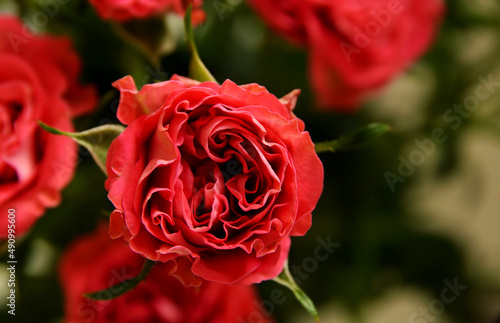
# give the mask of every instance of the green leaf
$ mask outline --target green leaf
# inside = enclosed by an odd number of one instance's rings
[[[108,300],[113,299],[120,296],[133,289],[142,281],[151,270],[155,264],[155,262],[146,258],[143,267],[139,275],[133,278],[125,280],[114,285],[106,289],[91,293],[84,294],[85,297],[90,299],[99,301],[104,300]]]
[[[195,80],[202,82],[207,81],[211,81],[217,83],[216,79],[212,75],[206,67],[202,61],[198,53],[194,40],[192,22],[191,18],[192,10],[192,3],[187,8],[184,19],[184,23],[186,38],[187,43],[192,55],[189,67],[189,77]]]
[[[275,278],[273,280],[278,283],[288,288],[292,291],[296,298],[314,319],[319,323],[319,316],[316,308],[314,304],[304,291],[301,290],[294,280],[289,270],[288,259],[285,263],[283,271]]]
[[[112,141],[125,129],[123,126],[110,124],[101,126],[77,133],[64,132],[49,126],[39,121],[38,122],[41,127],[48,132],[57,135],[64,135],[70,137],[79,144],[89,150],[89,151],[97,164],[106,175],[106,166],[105,168],[107,152]]]
[[[372,140],[390,131],[392,131],[391,127],[385,124],[373,123],[363,128],[359,129],[352,133],[346,136],[340,137],[339,139],[325,142],[315,143],[315,150],[317,153],[326,152],[335,152],[339,150],[343,150],[356,148],[363,145]]]

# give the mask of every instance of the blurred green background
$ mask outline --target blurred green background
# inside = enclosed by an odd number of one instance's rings
[[[478,109],[465,117],[449,110],[473,96],[482,79],[500,80],[500,4],[494,0],[448,0],[447,15],[434,45],[424,57],[353,114],[341,114],[316,110],[307,77],[307,53],[270,32],[245,2],[236,0],[204,0],[208,20],[194,31],[199,52],[206,65],[218,80],[230,79],[239,84],[258,82],[279,98],[296,88],[303,89],[295,113],[304,120],[314,141],[332,140],[373,122],[387,122],[394,131],[358,149],[320,155],[325,168],[325,189],[313,217],[313,226],[305,237],[293,239],[290,260],[291,268],[301,267],[300,285],[317,304],[323,323],[421,322],[488,323],[500,322],[500,93],[494,86],[488,99],[480,100]],[[84,65],[82,80],[98,85],[102,101],[95,115],[77,120],[76,127],[80,130],[107,123],[116,123],[117,93],[110,84],[125,75],[131,74],[139,85],[167,79],[174,73],[186,76],[189,54],[185,46],[181,19],[169,16],[168,30],[163,31],[158,22],[132,23],[121,27],[99,19],[86,0],[18,1],[0,0],[0,10],[17,13],[36,30],[71,37]],[[56,274],[58,258],[66,246],[79,235],[89,232],[113,209],[104,189],[104,176],[85,151],[80,150],[80,161],[74,180],[65,190],[62,204],[46,213],[17,246],[16,253],[23,269],[17,272],[18,283],[15,322],[59,322],[63,314],[63,298]],[[313,322],[289,292],[271,281],[259,285],[262,298],[268,301],[273,290],[281,289],[286,297],[285,303],[268,307],[278,322]],[[314,259],[314,251],[320,243],[319,239],[340,244],[325,260]],[[433,143],[433,152],[427,153],[415,142],[429,142],[435,128],[441,128],[448,138],[442,143]],[[449,283],[464,286],[453,301],[444,302],[442,293]],[[425,156],[402,177],[401,160],[417,160],[416,156]],[[388,172],[401,176],[392,190],[386,179]],[[0,322],[10,322],[4,302],[0,302]],[[33,21],[34,14],[41,11],[48,13],[46,23]],[[156,62],[147,57],[160,48],[165,54]],[[6,278],[5,253],[1,258],[0,279]],[[3,283],[0,287],[0,300],[7,296]],[[428,317],[414,315],[427,309]],[[142,38],[141,44],[130,39]],[[160,35],[163,47],[156,42]],[[452,123],[447,117],[456,117]]]

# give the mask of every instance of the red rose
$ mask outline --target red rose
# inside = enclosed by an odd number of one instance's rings
[[[142,19],[154,16],[158,16],[169,12],[173,12],[183,16],[187,5],[192,1],[180,0],[96,0],[89,0],[99,14],[103,19],[112,20],[123,22],[133,19]],[[192,19],[195,24],[203,21],[205,17],[205,14],[202,8],[202,0],[193,0],[193,8]]]
[[[63,130],[73,131],[71,118],[86,112],[93,108],[97,100],[95,88],[79,86],[77,79],[80,69],[80,62],[68,39],[33,35],[13,16],[0,15],[0,180],[0,238],[7,238],[7,211],[14,208],[16,216],[15,231],[17,235],[24,233],[44,212],[45,208],[56,206],[60,201],[60,192],[71,180],[76,162],[76,146],[71,139],[49,134],[39,127],[37,120]]]
[[[111,240],[103,226],[99,230],[74,242],[63,255],[59,266],[60,280],[65,296],[65,322],[78,323],[147,322],[182,323],[218,323],[247,321],[249,317],[258,318],[260,323],[269,323],[268,314],[261,308],[255,288],[251,286],[233,286],[210,282],[205,282],[198,288],[184,288],[178,280],[168,275],[167,264],[156,264],[143,282],[132,290],[110,301],[95,301],[82,297],[84,293],[106,289],[126,279],[134,277],[139,273],[144,259],[118,240]],[[123,288],[123,285],[116,285],[116,289]]]
[[[392,79],[411,65],[430,45],[443,15],[444,5],[443,0],[381,0],[363,1],[341,0],[337,1],[325,0],[251,0],[251,3],[272,28],[296,43],[306,46],[310,52],[310,77],[319,105],[323,107],[350,110],[354,109],[374,91],[385,85]]]
[[[281,272],[290,247],[290,236],[304,235],[311,225],[311,214],[322,191],[323,167],[314,150],[314,145],[301,120],[297,119],[292,112],[299,91],[295,91],[280,100],[257,84],[239,86],[228,80],[221,85],[211,82],[201,83],[175,75],[170,81],[146,85],[138,93],[132,77],[126,77],[113,84],[122,92],[117,118],[129,127],[111,143],[106,164],[108,176],[106,184],[110,199],[116,208],[110,219],[110,234],[115,238],[123,235],[133,250],[152,260],[164,262],[174,261],[177,270],[173,273],[187,285],[198,285],[201,279],[231,284],[250,284],[273,278]]]

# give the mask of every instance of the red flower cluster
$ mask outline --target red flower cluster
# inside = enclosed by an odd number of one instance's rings
[[[306,46],[310,52],[309,63],[310,78],[319,105],[325,108],[353,110],[370,94],[384,85],[408,67],[428,49],[443,15],[444,5],[443,0],[373,0],[369,1],[349,0],[250,0],[255,9],[272,28],[295,43]]]
[[[170,12],[183,15],[189,3],[193,2],[193,8],[192,19],[194,24],[202,22],[205,18],[205,14],[202,8],[202,0],[188,1],[184,0],[103,0],[89,0],[103,19],[112,20],[123,22],[133,19],[142,19],[154,16],[158,16]]]
[[[110,217],[110,232],[113,238],[123,236],[132,250],[151,260],[174,263],[171,272],[187,285],[199,285],[202,279],[229,284],[250,284],[273,278],[281,272],[290,247],[290,236],[304,235],[311,225],[311,214],[322,192],[323,169],[308,133],[304,131],[304,123],[292,114],[299,91],[294,91],[280,100],[257,84],[239,86],[228,80],[221,85],[211,82],[199,82],[175,75],[171,80],[145,86],[138,92],[132,77],[125,77],[114,84],[122,93],[117,117],[129,127],[111,143],[106,164],[108,176],[106,184],[110,198],[116,209]]]
[[[255,288],[251,286],[232,286],[205,281],[199,288],[186,288],[176,279],[168,275],[168,270],[165,264],[156,264],[143,282],[132,290],[117,298],[106,301],[94,301],[83,297],[84,293],[106,289],[112,286],[116,289],[125,288],[123,280],[137,276],[145,259],[132,251],[119,240],[111,240],[105,228],[101,226],[98,231],[75,241],[66,251],[62,258],[59,268],[61,284],[66,296],[65,307],[65,322],[80,323],[110,323],[141,322],[182,323],[214,323],[246,321],[247,317],[258,317],[260,323],[270,323],[271,319],[267,318],[268,314],[261,308]]]
[[[7,237],[7,209],[16,209],[16,234],[21,234],[28,230],[38,217],[44,213],[45,208],[57,205],[60,200],[60,191],[71,181],[76,163],[76,145],[71,139],[52,135],[42,130],[37,123],[38,120],[62,130],[73,131],[71,119],[92,109],[97,101],[96,92],[93,87],[79,85],[80,62],[68,39],[34,35],[14,16],[0,15],[0,213],[0,238]]]

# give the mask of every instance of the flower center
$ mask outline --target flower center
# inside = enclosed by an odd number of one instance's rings
[[[227,162],[223,164],[219,165],[219,167],[223,176],[225,182],[229,181],[232,178],[242,173],[243,169],[242,165],[236,158],[232,158]]]

